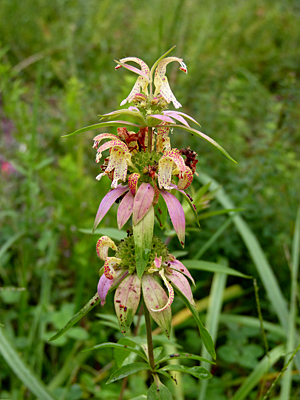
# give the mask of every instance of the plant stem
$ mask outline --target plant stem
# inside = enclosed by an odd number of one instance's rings
[[[148,127],[148,152],[151,153],[152,151],[152,133],[153,129],[152,127]]]
[[[153,371],[155,368],[155,364],[154,359],[153,348],[152,333],[150,316],[149,312],[145,304],[144,309],[144,311],[146,327],[147,338],[148,352],[148,357],[151,368]]]

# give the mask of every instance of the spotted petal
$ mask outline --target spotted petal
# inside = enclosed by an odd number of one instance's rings
[[[98,294],[101,301],[101,306],[104,306],[106,299],[107,293],[110,291],[120,283],[124,278],[124,277],[128,275],[128,271],[121,270],[117,270],[116,272],[115,270],[115,277],[113,280],[107,279],[105,275],[103,274],[100,279],[98,285]]]
[[[132,322],[138,306],[139,305],[141,289],[141,281],[135,273],[126,277],[121,283],[116,290],[114,303],[116,312],[122,332],[124,335],[129,328]]]
[[[153,312],[152,309],[159,309],[163,307],[168,301],[168,297],[166,293],[159,283],[155,279],[152,275],[144,274],[142,278],[142,285],[143,295],[146,306],[155,322],[157,323],[167,337],[170,338],[171,320],[172,320],[171,307],[169,307],[164,310],[160,312]]]
[[[142,183],[137,192],[134,198],[133,217],[133,224],[136,225],[140,222],[147,212],[152,205],[154,197],[154,189],[151,185],[150,183]]]
[[[174,270],[173,269],[171,274],[167,274],[167,279],[171,281],[174,286],[184,295],[191,305],[195,306],[195,304],[189,282],[188,281],[180,272]]]
[[[185,237],[185,217],[183,209],[181,204],[177,198],[172,194],[166,191],[163,190],[160,192],[164,199],[166,203],[170,217],[179,240],[182,246],[184,247]]]
[[[175,259],[174,261],[170,261],[169,263],[171,268],[176,270],[187,276],[192,282],[195,286],[195,282],[193,278],[188,270],[179,260]]]
[[[128,178],[128,185],[130,190],[133,196],[134,195],[135,195],[137,189],[138,181],[140,177],[140,174],[138,173],[132,173]]]
[[[117,216],[118,228],[121,229],[131,216],[133,209],[134,201],[134,197],[130,191],[128,191],[128,192],[124,197],[121,202],[118,208]]]
[[[93,228],[94,232],[98,225],[112,206],[114,202],[128,190],[128,186],[120,186],[115,189],[110,190],[104,197],[101,202],[98,209]]]

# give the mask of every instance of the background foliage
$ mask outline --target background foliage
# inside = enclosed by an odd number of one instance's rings
[[[209,174],[225,187],[236,207],[243,208],[242,215],[256,235],[273,269],[287,300],[290,292],[290,251],[299,199],[300,153],[300,116],[299,45],[300,7],[296,0],[210,1],[183,0],[160,2],[91,0],[87,1],[2,0],[0,10],[0,109],[1,129],[0,152],[1,174],[0,197],[0,287],[0,319],[13,345],[35,372],[60,399],[100,398],[115,399],[121,387],[117,385],[103,386],[114,367],[109,350],[81,354],[82,349],[108,340],[115,341],[121,337],[113,320],[103,326],[103,316],[114,312],[109,298],[105,308],[92,312],[65,336],[50,345],[46,340],[90,299],[96,290],[99,263],[95,251],[96,236],[85,236],[79,229],[90,229],[100,200],[110,184],[104,180],[99,184],[94,179],[98,172],[92,147],[93,132],[62,140],[61,135],[98,121],[97,115],[113,110],[130,91],[135,77],[124,71],[114,72],[114,59],[136,55],[151,65],[162,53],[176,44],[175,54],[184,58],[189,70],[187,77],[171,67],[169,74],[172,88],[183,109],[201,123],[203,131],[213,137],[239,162],[236,166],[207,144],[189,136],[174,133],[173,144],[180,148],[190,145],[199,155],[199,170]],[[220,321],[217,343],[219,360],[207,393],[212,398],[229,400],[265,353],[259,330]],[[252,260],[235,227],[231,224],[206,252],[204,258],[214,262],[225,257],[233,268],[249,275],[259,277]],[[191,259],[227,219],[223,215],[202,220],[202,230],[196,230],[191,215],[186,250]],[[252,282],[228,276],[227,286],[239,284],[243,292],[238,299],[227,302],[223,311],[257,317]],[[2,398],[29,399],[34,397],[1,359],[0,390]],[[176,328],[177,341],[194,353],[199,352],[201,344],[192,322],[186,318]],[[195,271],[197,286],[194,295],[199,300],[209,295],[212,273]],[[144,378],[138,376],[128,382],[127,399],[145,392]],[[263,317],[277,325],[277,319],[267,297],[260,291]],[[197,381],[190,377],[191,382],[185,381],[186,400],[198,397]],[[115,209],[111,209],[101,227],[116,227]],[[281,342],[280,335],[268,332],[269,340],[273,346]],[[219,202],[211,200],[209,211],[220,210]],[[175,239],[170,244],[172,251],[180,250]],[[183,305],[178,300],[173,311],[179,311]],[[208,195],[201,200],[204,207],[210,199]],[[257,387],[249,398],[258,398]],[[295,380],[293,396],[299,395]],[[195,182],[195,192],[201,187],[200,182]],[[7,290],[8,286],[25,290]]]

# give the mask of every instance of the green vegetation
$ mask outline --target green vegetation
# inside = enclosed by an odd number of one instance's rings
[[[122,381],[105,386],[121,355],[112,362],[112,349],[81,351],[105,342],[116,342],[122,338],[113,309],[112,295],[108,296],[105,307],[97,306],[56,341],[48,341],[96,292],[100,262],[96,255],[95,244],[100,235],[107,234],[117,241],[123,237],[116,229],[116,208],[112,207],[92,237],[92,228],[98,205],[110,186],[109,180],[95,181],[100,169],[94,161],[92,139],[96,131],[66,138],[60,137],[82,127],[97,123],[98,115],[114,110],[130,91],[136,78],[128,72],[116,73],[114,59],[135,55],[150,64],[176,43],[176,55],[183,57],[188,67],[188,75],[177,74],[178,69],[170,66],[169,78],[185,111],[201,123],[201,130],[217,141],[239,164],[234,164],[204,141],[185,133],[174,131],[174,144],[179,148],[189,146],[197,152],[199,179],[194,179],[196,191],[191,193],[199,211],[201,230],[197,227],[194,215],[187,207],[187,239],[183,253],[169,222],[158,235],[164,240],[168,238],[169,246],[176,257],[201,260],[220,264],[257,278],[266,341],[261,332],[252,280],[196,266],[191,271],[196,281],[194,296],[200,313],[216,342],[217,364],[209,367],[214,377],[199,386],[197,378],[189,376],[182,381],[177,371],[176,400],[213,399],[219,400],[262,399],[298,345],[297,326],[299,242],[300,140],[300,68],[299,45],[300,7],[296,0],[209,1],[179,0],[160,2],[91,0],[85,1],[1,0],[0,12],[0,160],[1,170],[0,201],[0,354],[0,398],[22,399],[117,399],[120,393]],[[179,345],[207,359],[196,328],[179,299],[172,306],[177,340],[168,341],[160,335],[154,336],[155,344],[163,347],[163,355],[180,352]],[[270,399],[288,400],[299,398],[299,356],[268,395]],[[123,398],[132,399],[146,393],[145,370],[129,378]],[[192,368],[197,362],[189,360],[185,363]],[[140,331],[145,332],[145,325],[141,320]],[[175,388],[166,381],[166,385],[174,393]]]

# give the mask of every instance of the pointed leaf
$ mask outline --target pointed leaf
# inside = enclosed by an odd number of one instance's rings
[[[185,217],[183,209],[181,204],[177,198],[172,194],[166,191],[162,190],[160,192],[166,203],[170,217],[179,240],[182,246],[183,247],[184,247],[185,237]]]
[[[117,120],[116,121],[112,121],[104,122],[96,124],[82,128],[73,132],[69,134],[61,136],[64,137],[62,138],[72,136],[76,134],[82,133],[88,131],[104,127],[111,126],[115,126],[120,127],[118,126],[131,127],[139,127],[141,126],[127,121]]]
[[[188,367],[181,365],[173,364],[172,364],[165,366],[157,371],[159,372],[160,370],[165,371],[178,371],[184,373],[188,373],[195,377],[199,379],[208,379],[212,378],[212,377],[211,373],[206,370],[205,368],[198,366],[192,367]]]
[[[140,351],[135,349],[135,348],[125,344],[116,343],[110,342],[106,342],[108,343],[104,343],[96,345],[89,349],[83,350],[83,352],[85,352],[98,349],[106,348],[110,348],[119,349],[127,353],[132,352],[139,355],[141,357],[147,362],[147,358],[144,353],[143,353]]]
[[[118,228],[121,229],[131,216],[133,209],[134,201],[134,197],[131,192],[132,191],[128,191],[128,192],[124,197],[121,202],[118,208],[117,216]]]
[[[201,337],[204,345],[209,353],[213,359],[216,359],[216,355],[213,341],[209,333],[205,327],[204,326],[199,316],[198,312],[194,306],[190,304],[190,303],[186,298],[186,297],[182,295],[180,291],[177,291],[177,293],[182,300],[186,306],[191,312],[198,326],[200,334]]]
[[[136,269],[138,277],[141,278],[144,272],[148,262],[150,253],[151,251],[153,234],[154,222],[154,209],[152,205],[144,217],[137,225],[133,225],[133,232],[135,245],[135,249]]]
[[[118,318],[121,330],[125,334],[129,329],[132,323],[135,314],[139,304],[140,299],[141,287],[141,281],[135,273],[126,277],[118,287],[115,294],[115,299],[114,301],[116,314]]]
[[[165,53],[160,57],[159,58],[153,65],[150,72],[150,77],[152,77],[154,71],[158,64],[176,47],[177,46],[174,46],[171,48]]]
[[[100,301],[98,293],[96,293],[88,303],[77,313],[69,320],[65,326],[61,329],[53,336],[48,340],[51,341],[58,339],[61,336],[77,322],[83,317],[93,308],[97,305]]]
[[[163,357],[165,358],[160,359],[159,362],[160,363],[172,360],[173,359],[191,359],[195,360],[202,361],[212,364],[216,364],[215,363],[211,361],[197,355],[192,354],[188,353],[176,353]]]
[[[146,370],[151,370],[151,366],[145,363],[136,362],[134,363],[128,364],[122,367],[113,373],[110,377],[106,384],[109,384],[114,382],[120,379],[122,379],[126,377],[139,371]]]
[[[134,352],[140,356],[147,362],[148,362],[147,355],[145,355],[144,351],[137,350],[136,349],[137,344],[133,341],[127,338],[123,337],[118,341],[118,344],[122,344],[125,348],[123,349],[119,348],[115,348],[114,351],[114,357],[116,361],[118,368],[121,368],[124,362],[129,356],[130,355],[127,349],[132,348],[136,350]],[[136,351],[140,352],[136,353]]]
[[[78,231],[83,233],[92,235],[92,234],[100,236],[101,234],[101,236],[105,235],[110,237],[111,239],[119,241],[125,238],[127,235],[126,231],[121,231],[115,228],[107,228],[103,227],[103,228],[96,229],[93,233],[92,229],[78,229]]]
[[[197,260],[183,260],[182,263],[189,269],[202,270],[216,273],[223,273],[248,279],[252,279],[252,277],[244,274],[231,268],[224,266],[224,265],[212,262],[203,261]]]
[[[173,399],[171,394],[168,388],[159,381],[158,385],[156,385],[156,382],[153,382],[153,383],[150,387],[147,393],[147,400],[171,400]]]
[[[138,190],[137,190],[136,194],[134,198],[133,215],[133,225],[135,225],[139,223],[148,211],[149,209],[152,205],[154,197],[154,189],[151,185],[150,183],[142,183]]]
[[[128,190],[128,186],[120,186],[115,189],[110,190],[104,197],[101,202],[98,209],[93,228],[93,232],[94,232],[98,225],[104,217],[111,207],[116,200]]]
[[[101,115],[100,114],[101,119],[109,119],[120,116],[121,115],[126,115],[134,118],[138,121],[141,126],[147,126],[146,122],[143,117],[141,113],[139,111],[135,111],[127,109],[120,109],[122,110],[117,110],[107,114]]]
[[[146,306],[155,322],[157,323],[169,340],[170,337],[171,321],[172,320],[171,307],[168,308],[160,312],[153,312],[152,309],[159,309],[163,307],[168,301],[168,297],[166,293],[159,283],[155,279],[152,275],[143,275],[142,280],[142,285],[143,295]]]
[[[178,128],[187,131],[192,134],[202,138],[214,145],[217,148],[228,158],[235,163],[238,163],[228,154],[229,153],[213,139],[211,138],[207,135],[195,129],[186,127],[187,126],[179,125],[173,125],[169,127]]]

